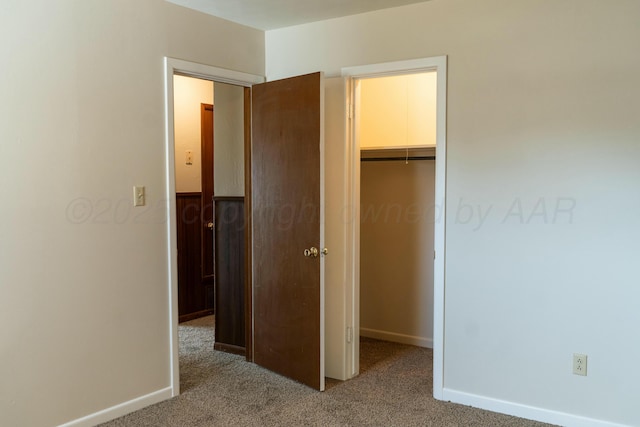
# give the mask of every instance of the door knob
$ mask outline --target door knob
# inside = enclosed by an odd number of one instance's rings
[[[208,229],[213,230],[214,226],[214,223],[212,222],[208,222],[206,226]]]
[[[305,257],[309,257],[314,258],[318,257],[319,252],[317,248],[313,247],[304,250],[303,253]]]

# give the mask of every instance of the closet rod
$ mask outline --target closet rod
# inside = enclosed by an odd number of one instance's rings
[[[361,158],[361,162],[372,161],[404,161],[409,160],[407,161],[422,160],[435,160],[435,156],[415,156],[413,157],[390,157],[364,158],[366,157]]]

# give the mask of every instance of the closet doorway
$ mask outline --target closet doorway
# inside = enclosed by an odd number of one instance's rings
[[[418,73],[362,79],[356,81],[359,96],[355,104],[356,108],[358,144],[360,148],[360,336],[431,348],[433,344],[433,268],[435,205],[435,166],[437,73],[431,71]]]
[[[347,78],[350,110],[349,133],[351,140],[349,201],[354,210],[349,245],[351,252],[350,270],[347,274],[353,278],[353,301],[351,322],[357,335],[433,348],[433,396],[441,399],[443,382],[444,278],[445,253],[444,244],[446,217],[446,97],[447,57],[428,58],[345,68],[341,74]],[[354,339],[353,373],[359,372],[359,339]]]

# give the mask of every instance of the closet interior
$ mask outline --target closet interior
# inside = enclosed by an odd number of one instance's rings
[[[433,284],[434,222],[438,217],[437,206],[435,202],[436,72],[364,79],[360,80],[357,106],[359,123],[358,136],[360,151],[360,336],[432,348],[433,332]]]

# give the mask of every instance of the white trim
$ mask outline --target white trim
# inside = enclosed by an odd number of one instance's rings
[[[444,375],[445,300],[446,280],[445,270],[446,254],[446,156],[447,152],[446,141],[447,120],[446,116],[447,108],[447,56],[433,58],[437,68],[437,96],[436,119],[437,123],[436,138],[436,151],[435,206],[440,206],[439,217],[435,220],[434,235],[434,249],[435,253],[434,266],[434,287],[433,366],[433,394],[435,399],[443,399]]]
[[[365,337],[382,340],[399,343],[412,345],[427,348],[433,348],[433,340],[429,338],[415,336],[391,332],[365,328],[360,328],[360,336]]]
[[[174,97],[173,76],[177,74],[218,82],[232,84],[245,87],[264,82],[264,77],[250,74],[167,57],[165,57],[165,156],[167,213],[167,246],[170,313],[169,319],[170,341],[170,383],[171,397],[176,396],[180,393],[179,386],[178,333],[178,300],[177,277],[177,235],[175,189],[175,152],[174,129],[174,114],[173,103]]]
[[[89,427],[106,422],[125,415],[143,408],[160,402],[168,399],[172,397],[172,391],[170,387],[136,398],[89,415],[66,423],[58,427]]]
[[[320,175],[320,222],[319,226],[320,238],[318,251],[322,251],[326,247],[325,236],[325,208],[326,204],[325,199],[325,105],[325,92],[324,73],[320,72],[320,111],[320,130],[319,147],[320,167],[319,171]],[[320,257],[320,334],[320,391],[325,391],[325,292],[325,256],[321,254]]]
[[[358,81],[348,76],[348,99],[349,120],[347,130],[348,151],[346,169],[347,180],[350,184],[345,192],[351,212],[345,250],[346,257],[352,261],[347,266],[349,280],[345,283],[351,283],[350,301],[346,301],[348,317],[351,322],[353,334],[349,348],[351,357],[351,378],[360,374],[360,243],[360,148],[358,144],[357,131],[360,127],[359,118],[353,114],[353,107],[359,99],[360,93],[360,86]]]
[[[178,347],[178,281],[177,276],[178,272],[177,263],[177,231],[175,191],[175,151],[174,128],[174,99],[173,78],[175,70],[170,58],[165,57],[165,155],[166,161],[165,165],[166,177],[167,221],[167,245],[168,267],[170,313],[169,318],[170,340],[170,379],[171,397],[179,395],[179,370]]]
[[[437,256],[434,261],[434,314],[433,359],[433,397],[439,400],[443,400],[444,376],[444,326],[445,265],[446,249],[445,244],[446,222],[446,124],[447,56],[435,57],[344,68],[341,74],[355,79],[433,71],[437,71],[437,111],[435,201],[440,208],[435,224],[434,247]],[[360,191],[359,174],[359,142],[356,132],[357,124],[352,126],[352,142],[354,153],[351,170],[351,198],[355,213],[354,218],[359,218]],[[353,253],[352,264],[355,291],[359,292],[359,221],[355,221],[351,244]],[[357,97],[358,85],[356,80],[352,92],[352,97]],[[359,317],[359,307],[354,302],[355,317]]]
[[[626,425],[620,424],[584,417],[562,412],[549,410],[502,400],[462,392],[445,388],[443,391],[443,400],[487,410],[552,424],[557,425],[583,427],[629,427]]]
[[[242,72],[221,68],[173,58],[165,57],[166,63],[172,67],[172,74],[184,75],[217,82],[222,83],[226,83],[246,87],[250,87],[255,84],[263,83],[265,81],[264,77]]]
[[[353,140],[353,116],[351,110],[353,103],[353,79],[344,76],[346,94],[345,99],[346,122],[345,130],[346,153],[343,166],[345,173],[345,181],[344,204],[346,208],[344,219],[347,225],[344,242],[346,262],[345,267],[345,315],[347,322],[346,326],[351,332],[351,342],[347,344],[347,358],[348,378],[352,378],[359,374],[359,279],[359,254],[355,249],[351,251],[347,250],[356,237],[359,236],[359,221],[355,221],[354,218],[360,218],[359,205],[354,204],[353,195],[353,175],[347,172],[354,166],[355,148]],[[359,168],[356,175],[359,177]]]
[[[395,75],[404,75],[414,73],[421,73],[427,71],[438,69],[442,60],[446,61],[446,56],[438,56],[440,57],[425,58],[392,62],[390,62],[342,68],[342,75],[347,76],[361,78],[386,76]]]

